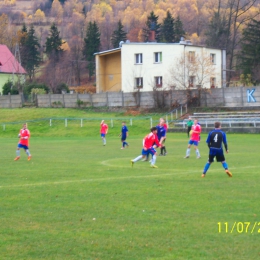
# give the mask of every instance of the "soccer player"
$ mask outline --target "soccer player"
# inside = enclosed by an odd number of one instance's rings
[[[189,137],[192,126],[194,124],[191,117],[189,117],[187,123],[187,133],[188,137]]]
[[[160,143],[162,145],[160,149],[161,150],[160,154],[161,156],[164,155],[165,157],[166,153],[166,148],[164,144],[166,139],[167,124],[165,124],[165,120],[162,118],[160,118],[159,125],[156,126],[157,130],[157,136]]]
[[[161,145],[159,142],[157,135],[157,129],[156,127],[152,127],[150,130],[152,131],[143,139],[143,144],[142,155],[140,155],[131,161],[132,168],[134,164],[134,163],[140,160],[150,154],[152,155],[151,166],[153,168],[159,168],[155,165],[156,159],[156,155],[157,155],[156,151],[154,147],[154,143],[159,147],[161,147]]]
[[[221,162],[223,167],[225,170],[226,174],[230,177],[232,177],[232,173],[228,170],[228,166],[225,160],[224,154],[222,146],[222,142],[224,144],[226,152],[228,153],[228,147],[227,143],[226,134],[221,129],[221,123],[216,121],[214,125],[215,129],[209,133],[206,142],[208,144],[209,150],[209,159],[205,166],[201,177],[205,177],[208,170],[215,157],[216,157],[217,162]]]
[[[124,149],[126,145],[128,147],[129,145],[126,141],[127,136],[128,138],[128,129],[125,123],[126,122],[122,122],[122,127],[120,137],[121,135],[121,139],[122,145],[121,149]]]
[[[16,152],[16,158],[14,160],[16,161],[20,159],[20,148],[23,148],[26,153],[28,156],[28,161],[32,160],[31,159],[31,155],[29,151],[29,143],[30,133],[29,129],[27,129],[27,123],[23,124],[23,128],[20,131],[18,135],[19,140]]]
[[[198,123],[198,121],[196,118],[194,121],[194,125],[192,125],[191,131],[191,137],[188,143],[188,146],[186,152],[186,156],[183,158],[189,158],[190,154],[190,148],[193,143],[195,151],[198,159],[200,158],[200,152],[199,154],[198,144],[200,140],[201,127]]]
[[[105,139],[107,132],[108,134],[108,126],[103,119],[100,124],[100,132],[103,143],[103,146],[107,145],[106,144],[106,137]]]

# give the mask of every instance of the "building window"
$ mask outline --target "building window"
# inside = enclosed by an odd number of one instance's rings
[[[210,56],[210,60],[212,64],[216,64],[216,54],[212,54],[211,52]]]
[[[162,52],[155,52],[154,55],[154,62],[157,63],[161,63],[162,61]]]
[[[195,62],[195,51],[189,51],[189,62]]]
[[[163,83],[162,81],[162,77],[160,76],[156,77],[155,78],[155,84],[156,88],[161,88]]]
[[[137,54],[135,54],[135,63],[138,64],[142,64],[143,62],[143,58],[141,53]]]
[[[215,88],[216,86],[216,78],[215,77],[211,77],[210,80],[210,88]]]
[[[195,85],[195,76],[190,76],[189,79],[189,88],[193,88]]]
[[[143,88],[143,78],[142,77],[138,77],[136,78],[135,79],[135,88],[140,88],[138,89]]]

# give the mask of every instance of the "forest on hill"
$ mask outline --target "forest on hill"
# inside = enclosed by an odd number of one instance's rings
[[[6,44],[13,53],[17,42],[20,46],[22,63],[28,71],[26,57],[23,57],[23,39],[32,26],[35,39],[34,46],[38,52],[39,58],[29,77],[29,81],[39,81],[53,85],[52,89],[55,93],[55,85],[62,82],[71,85],[80,85],[94,77],[94,59],[89,57],[95,52],[106,50],[117,47],[119,42],[126,39],[135,42],[147,41],[147,34],[152,23],[156,25],[156,38],[158,42],[179,42],[181,35],[193,43],[227,50],[228,79],[236,78],[243,74],[244,84],[256,83],[260,81],[259,71],[260,55],[256,49],[260,48],[259,31],[259,20],[260,0],[118,0],[35,0],[28,1],[10,0],[0,0],[0,44]],[[48,69],[51,57],[46,49],[46,43],[51,36],[53,24],[57,29],[61,51],[63,55],[55,63],[55,71],[62,76],[51,83],[46,78],[47,71],[53,71],[53,65]],[[86,69],[89,73],[86,78]],[[37,73],[40,68],[42,73]],[[66,67],[66,73],[62,67]],[[66,79],[61,75],[67,75]]]

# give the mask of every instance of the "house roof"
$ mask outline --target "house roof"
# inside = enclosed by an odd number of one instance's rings
[[[22,74],[26,74],[27,72],[25,70],[19,63],[11,52],[6,45],[1,45],[0,43],[0,73],[9,73]]]

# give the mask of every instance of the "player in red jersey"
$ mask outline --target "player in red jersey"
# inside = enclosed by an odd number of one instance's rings
[[[191,138],[190,138],[186,152],[186,156],[183,158],[189,158],[190,154],[190,148],[193,143],[195,151],[196,152],[197,158],[198,160],[200,157],[200,152],[199,154],[198,144],[200,140],[201,127],[199,123],[198,125],[198,121],[199,120],[195,119],[191,129]]]
[[[158,168],[155,164],[157,155],[156,151],[154,147],[154,144],[159,147],[161,147],[161,145],[159,142],[157,135],[157,129],[156,127],[152,127],[151,129],[151,133],[147,134],[143,140],[143,144],[142,155],[140,155],[131,161],[131,163],[132,167],[134,163],[140,160],[150,154],[152,155],[151,166],[153,168]]]
[[[103,120],[102,120],[100,124],[100,132],[104,147],[106,144],[106,137],[105,139],[107,132],[108,134],[108,125],[104,123],[106,122]]]
[[[28,161],[32,160],[31,159],[31,155],[29,151],[29,144],[30,132],[28,128],[27,130],[27,123],[23,124],[23,128],[20,131],[18,135],[19,140],[16,152],[16,158],[14,160],[16,161],[20,159],[20,148],[23,148],[28,156]]]

